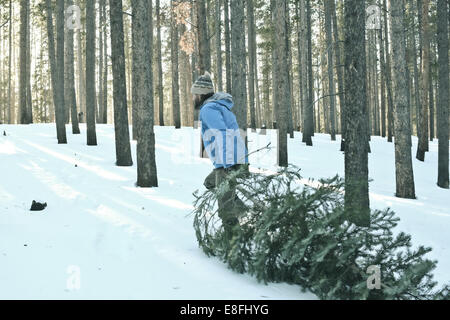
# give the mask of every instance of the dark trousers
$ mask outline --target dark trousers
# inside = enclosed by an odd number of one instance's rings
[[[226,233],[230,233],[235,226],[239,224],[238,217],[244,206],[243,202],[236,196],[236,181],[233,179],[229,179],[229,189],[218,197],[218,214],[222,221]],[[225,169],[223,168],[214,169],[206,178],[204,183],[205,187],[209,190],[221,185],[232,171],[239,170],[240,165]]]

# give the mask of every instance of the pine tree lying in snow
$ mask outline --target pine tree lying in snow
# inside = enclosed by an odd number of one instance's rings
[[[394,235],[393,230],[399,220],[390,209],[371,211],[371,227],[359,227],[345,220],[343,181],[338,177],[326,180],[302,180],[299,168],[289,167],[271,175],[257,175],[239,171],[235,172],[218,188],[203,193],[195,192],[194,226],[199,244],[207,255],[220,257],[232,269],[241,273],[246,272],[256,276],[258,280],[266,282],[286,282],[299,285],[315,294],[322,299],[450,299],[449,285],[439,290],[435,289],[437,284],[432,278],[432,271],[438,263],[424,257],[432,249],[421,246],[412,250],[411,236],[401,232]],[[230,179],[236,180],[237,194],[247,207],[239,218],[240,224],[235,230],[233,239],[228,242],[217,214],[217,198],[227,191]],[[371,266],[378,267],[381,272],[381,289],[369,289],[367,269]]]

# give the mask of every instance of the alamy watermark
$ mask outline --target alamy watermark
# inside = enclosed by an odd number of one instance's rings
[[[381,289],[381,270],[379,266],[370,265],[367,269],[366,273],[371,275],[367,278],[367,288],[370,290],[378,289],[377,290]]]
[[[69,265],[67,268],[66,272],[68,275],[68,277],[66,281],[66,289],[69,291],[73,291],[80,290],[81,286],[81,271],[79,266],[73,265]]]
[[[366,23],[366,29],[369,30],[374,30],[381,29],[381,8],[377,5],[370,5],[366,10],[366,16],[367,14]]]
[[[65,24],[66,28],[71,29],[69,30],[81,29],[81,10],[79,6],[75,5],[71,5],[66,9],[65,14]]]

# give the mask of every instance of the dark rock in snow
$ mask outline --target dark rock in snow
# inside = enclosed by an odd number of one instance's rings
[[[44,210],[47,206],[47,203],[42,203],[36,202],[34,199],[32,202],[32,207],[31,205],[30,211],[40,211]]]

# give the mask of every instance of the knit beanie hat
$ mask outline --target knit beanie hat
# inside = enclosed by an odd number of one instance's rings
[[[209,94],[210,93],[214,93],[214,88],[210,73],[206,71],[205,74],[199,77],[192,86],[191,91],[192,94],[203,95]]]

